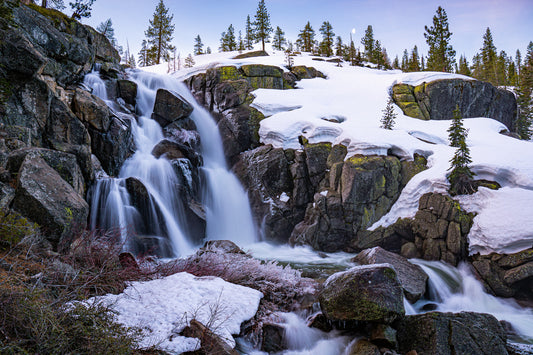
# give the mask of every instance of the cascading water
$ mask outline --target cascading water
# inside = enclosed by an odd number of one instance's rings
[[[148,234],[153,238],[168,237],[171,250],[163,254],[170,256],[186,255],[192,253],[198,237],[189,235],[183,207],[176,188],[181,184],[190,184],[188,173],[183,174],[186,181],[179,181],[175,171],[170,162],[165,157],[157,158],[152,155],[152,149],[164,138],[162,130],[158,123],[150,118],[155,102],[157,90],[163,88],[177,93],[186,99],[194,108],[191,118],[197,126],[201,141],[201,147],[204,164],[202,168],[203,177],[202,202],[206,212],[207,239],[229,239],[242,246],[255,242],[256,234],[247,196],[237,179],[227,168],[222,147],[222,142],[215,123],[209,113],[198,104],[185,86],[173,78],[139,71],[131,71],[131,78],[138,86],[136,111],[140,116],[137,120],[131,117],[132,130],[137,150],[124,164],[119,174],[119,179],[102,179],[97,182],[92,195],[91,226],[95,228],[110,229],[118,229],[127,250],[135,251],[134,246],[126,240],[131,235]],[[138,208],[134,207],[127,189],[126,178],[137,178],[146,188],[150,197],[151,208],[145,208],[143,212],[149,216],[139,216]],[[85,84],[93,88],[94,93],[112,106],[108,101],[104,81],[94,72],[86,76]],[[151,223],[139,223],[140,219],[147,220]]]
[[[423,268],[429,278],[429,300],[421,300],[414,304],[413,308],[418,312],[423,312],[423,307],[429,303],[436,304],[436,311],[447,312],[453,312],[468,311],[491,314],[499,320],[507,321],[525,339],[533,342],[533,310],[519,306],[514,300],[499,298],[486,293],[481,283],[474,277],[466,264],[462,264],[457,268],[441,262],[418,260],[410,260]]]

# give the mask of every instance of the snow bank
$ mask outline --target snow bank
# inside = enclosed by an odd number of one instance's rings
[[[143,331],[143,339],[140,345],[144,347],[156,346],[172,353],[180,353],[188,351],[193,351],[199,348],[199,340],[178,335],[193,318],[206,325],[229,344],[235,346],[232,334],[239,334],[241,323],[252,318],[257,311],[262,293],[253,289],[233,284],[216,277],[196,277],[187,273],[178,273],[167,277],[146,282],[133,282],[122,294],[101,296],[93,298],[88,302],[101,302],[117,312],[116,319],[119,323],[129,327],[140,327]]]

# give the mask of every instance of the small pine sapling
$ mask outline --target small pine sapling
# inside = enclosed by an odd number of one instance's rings
[[[291,71],[294,65],[293,52],[289,49],[288,48],[285,52],[285,56],[286,68]]]
[[[383,112],[383,116],[381,120],[382,126],[381,124],[381,128],[391,130],[393,128],[397,115],[394,111],[393,101],[392,96],[389,96],[386,107],[385,108],[382,112]]]
[[[195,64],[195,62],[191,54],[189,54],[185,59],[185,68],[192,68]]]
[[[458,148],[462,139],[463,141],[468,134],[467,130],[463,127],[462,115],[460,109],[457,104],[453,112],[453,116],[451,125],[447,131],[449,134],[449,138],[450,146]]]

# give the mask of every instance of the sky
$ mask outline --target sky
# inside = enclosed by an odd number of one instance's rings
[[[446,10],[452,34],[451,43],[457,53],[456,60],[463,53],[469,62],[482,46],[486,28],[490,27],[497,51],[505,50],[508,55],[514,57],[518,48],[524,56],[528,44],[533,38],[533,0],[452,0],[444,1],[422,0],[265,0],[273,28],[279,26],[285,31],[287,39],[294,42],[308,20],[317,33],[317,40],[321,39],[319,28],[325,20],[330,22],[336,35],[340,35],[348,43],[351,31],[355,28],[354,43],[362,48],[360,41],[368,25],[372,25],[375,39],[381,41],[392,60],[396,54],[401,58],[404,48],[410,51],[416,44],[420,53],[427,54],[427,47],[424,36],[424,25],[431,26],[437,7],[441,6]],[[193,52],[194,38],[199,34],[206,47],[210,46],[214,53],[218,50],[221,33],[233,24],[237,32],[244,29],[247,15],[253,20],[259,0],[163,0],[172,15],[175,28],[173,43],[183,58]],[[111,17],[117,41],[125,48],[129,44],[130,50],[136,57],[148,26],[159,0],[96,0],[93,6],[92,17],[82,21],[94,27]]]

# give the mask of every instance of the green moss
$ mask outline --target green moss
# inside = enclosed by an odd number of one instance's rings
[[[252,133],[252,143],[255,145],[259,145],[259,139],[260,141],[259,133],[260,123],[265,117],[262,113],[254,108],[250,108],[250,116],[248,122],[248,124]]]
[[[414,88],[413,92],[416,98],[417,96],[425,92],[426,87],[426,83],[422,83],[424,84],[419,85]]]
[[[38,225],[28,221],[28,220],[16,212],[10,211],[0,210],[0,250],[4,250],[12,247],[19,243],[24,237],[34,234],[38,228]]]
[[[408,94],[412,96],[413,94],[412,86],[411,86],[407,84],[397,84],[392,87],[393,94]]]
[[[357,166],[362,166],[368,163],[377,161],[378,160],[382,160],[382,158],[378,156],[373,155],[371,156],[359,155],[355,155],[346,160],[350,163]]]
[[[332,143],[328,142],[321,142],[317,143],[306,143],[305,146],[306,149],[324,149],[328,150],[328,151],[332,149]]]
[[[243,77],[239,69],[233,66],[222,66],[224,67],[219,67],[216,69],[219,75],[220,79],[220,81],[233,80],[242,79]]]

